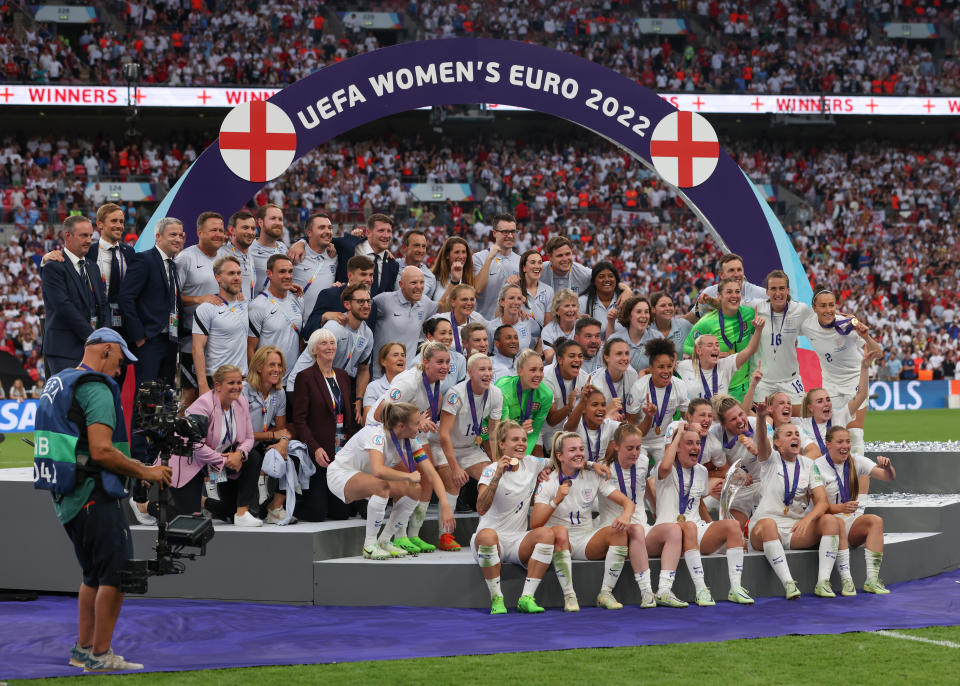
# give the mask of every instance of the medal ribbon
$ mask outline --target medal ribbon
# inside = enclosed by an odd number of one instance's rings
[[[593,462],[597,461],[600,457],[601,443],[601,436],[602,424],[597,430],[597,435],[595,452],[591,447],[589,431],[584,418],[581,419],[581,420],[586,440],[585,440],[588,456],[588,461]]]
[[[735,343],[731,343],[726,334],[725,327],[724,316],[722,310],[718,310],[718,315],[720,332],[723,342],[727,345],[729,349],[735,349],[736,345],[741,343],[745,334],[745,328],[741,312],[738,307],[737,316],[737,320],[739,336]]]
[[[619,397],[616,391],[614,383],[611,375],[609,370],[605,370],[606,382],[612,396],[612,398],[617,398]]]
[[[677,473],[678,483],[679,515],[685,515],[690,504],[691,498],[690,494],[694,477],[694,470],[690,469],[690,483],[685,489],[684,484],[682,467],[679,462],[675,459],[674,465]]]
[[[516,389],[518,405],[521,407],[521,412],[520,417],[521,423],[532,417],[533,391],[531,388],[525,408],[522,399],[522,395],[523,391],[522,387],[522,383],[518,377]]]
[[[565,382],[563,378],[560,370],[559,363],[555,367],[555,373],[560,391],[562,396],[563,405],[566,405],[567,401],[567,390],[565,386]]]
[[[712,371],[712,392],[705,377],[704,377],[702,368],[698,367],[706,399],[710,399],[714,395],[718,394],[718,365],[715,365]]]
[[[440,413],[439,407],[440,397],[440,381],[436,382],[432,391],[431,390],[429,380],[425,372],[422,375],[422,382],[425,388],[428,398],[432,421],[436,423],[439,419]]]
[[[839,490],[838,498],[840,498],[839,502],[844,503],[850,501],[849,476],[849,468],[851,468],[849,464],[850,457],[848,455],[847,463],[842,466],[846,467],[843,471],[843,477],[830,456],[829,451],[826,452],[827,459],[837,478],[837,482]],[[842,478],[846,475],[846,479]]]
[[[655,388],[651,377],[648,382],[652,404],[658,409],[654,416],[654,424],[658,427],[662,426],[666,413],[672,390],[672,380],[665,388],[662,407],[657,407],[657,399]]]
[[[480,423],[482,422],[483,416],[489,393],[489,388],[483,393],[482,405],[479,414],[479,418],[476,410],[474,394],[472,390],[471,381],[468,380],[466,388],[471,414],[474,434],[479,437],[481,433]]]
[[[634,464],[630,469],[630,478],[631,486],[630,497],[632,502],[636,504],[637,495],[636,490],[636,465]],[[620,490],[626,494],[626,486],[623,471],[618,461],[615,461],[614,464],[617,475]]]
[[[455,314],[451,309],[450,314],[450,320],[452,325],[454,341],[454,345],[457,352],[462,353],[463,351],[460,337],[459,328],[455,315]]]
[[[412,452],[411,444],[409,439],[405,439],[404,444],[405,452],[400,443],[393,430],[390,430],[390,435],[395,448],[403,463],[410,473],[416,470],[416,464]]]
[[[795,497],[799,481],[800,467],[799,457],[795,459],[794,476],[794,480],[791,488],[788,477],[786,461],[781,458],[783,468],[784,494],[783,502],[786,507],[792,506]]]
[[[828,454],[827,448],[823,439],[817,422],[815,418],[811,418],[812,429],[816,440],[821,451],[821,454]],[[832,418],[827,420],[826,425],[828,432],[832,425]]]
[[[831,323],[826,325],[820,324],[821,328],[827,329],[834,328],[839,335],[845,336],[855,329],[850,319],[844,319],[842,320],[836,319]]]

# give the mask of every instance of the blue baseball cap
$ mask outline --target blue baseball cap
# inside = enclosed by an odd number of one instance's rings
[[[134,362],[138,361],[138,358],[132,354],[122,336],[116,330],[106,327],[102,327],[92,332],[85,342],[85,346],[109,343],[114,343],[119,345],[125,356],[129,361]]]

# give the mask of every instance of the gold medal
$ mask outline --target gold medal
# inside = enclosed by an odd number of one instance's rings
[[[784,507],[783,512],[784,515],[788,515],[789,511],[789,507],[788,505]]]
[[[740,444],[745,444],[747,439],[747,438],[744,434],[740,434],[738,437],[738,442],[742,443]]]
[[[661,427],[656,425],[655,430],[656,435],[659,435],[661,432]]]
[[[852,317],[854,318],[851,318],[850,322],[854,328],[858,327],[860,323],[858,319],[856,317]]]
[[[677,517],[677,522],[682,523],[686,521],[686,519],[685,515],[681,514]]]
[[[510,467],[509,466],[510,471],[515,471],[518,467],[520,463],[520,459],[513,457],[515,458],[511,458],[509,463]]]
[[[476,439],[476,444],[477,446],[481,446],[482,444],[482,437],[479,435],[477,435],[475,441]]]

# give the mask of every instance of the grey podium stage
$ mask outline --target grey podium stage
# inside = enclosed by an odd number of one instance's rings
[[[408,559],[374,562],[357,557],[363,538],[363,521],[309,523],[248,529],[218,524],[206,557],[187,563],[185,575],[151,578],[148,596],[327,605],[390,605],[483,607],[489,604],[486,588],[467,546],[477,521],[476,515],[458,515],[457,537],[465,549],[458,553],[437,552]],[[891,453],[898,472],[897,491],[958,494],[903,497],[878,495],[866,510],[883,516],[887,534],[882,576],[888,583],[930,576],[960,566],[960,456],[953,454]],[[33,490],[31,469],[0,470],[0,588],[75,593],[79,584],[79,568],[68,539],[53,512],[48,493]],[[750,552],[744,561],[743,584],[757,597],[782,594],[781,587],[762,554]],[[601,583],[602,562],[575,562],[574,581],[582,604],[591,603]],[[805,594],[812,591],[816,573],[816,551],[789,551],[790,568]],[[725,599],[728,589],[727,564],[723,555],[704,556],[705,574],[717,600]],[[136,557],[151,557],[156,530],[152,527],[132,526]],[[524,575],[519,567],[504,564],[502,578],[507,600],[518,597]],[[553,571],[549,571],[537,597],[544,606],[561,605],[561,595]],[[615,593],[623,603],[639,603],[638,593],[628,564]],[[682,562],[674,586],[680,598],[692,599],[694,589]],[[852,572],[859,585],[864,577],[863,554],[859,548],[851,554]],[[423,528],[426,540],[435,540],[437,531],[433,514]],[[654,576],[659,573],[659,560],[653,559],[651,565]],[[930,484],[924,475],[937,474],[936,484]],[[880,493],[879,483],[874,482],[870,491]]]

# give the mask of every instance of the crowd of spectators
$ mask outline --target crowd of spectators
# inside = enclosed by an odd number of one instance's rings
[[[416,0],[374,4],[370,10],[405,10],[428,40],[467,35],[524,40],[579,55],[617,70],[644,85],[657,90],[780,93],[956,94],[960,88],[956,39],[912,40],[887,37],[881,26],[886,21],[933,22],[960,36],[960,10],[954,2],[865,3],[846,0],[739,0],[692,0],[680,3],[640,2],[501,2],[486,0],[460,3]],[[108,3],[105,7],[123,20],[123,31],[106,22],[85,27],[73,43],[56,25],[36,24],[17,36],[8,20],[0,33],[0,51],[6,79],[13,81],[122,83],[121,65],[132,60],[144,65],[143,83],[175,85],[233,84],[279,86],[297,80],[318,69],[401,38],[400,32],[368,32],[350,24],[334,30],[323,8],[278,0],[257,3],[216,0],[144,0]],[[688,34],[668,36],[643,32],[636,19],[646,17],[688,19]],[[933,55],[939,44],[943,54]]]
[[[487,136],[428,143],[415,138],[386,136],[372,141],[335,140],[310,153],[279,181],[268,185],[253,199],[258,206],[270,201],[286,208],[288,226],[298,227],[314,209],[331,213],[336,223],[350,227],[378,210],[397,216],[403,228],[418,227],[428,232],[431,256],[449,234],[460,234],[478,249],[484,247],[491,227],[484,220],[500,210],[515,213],[521,226],[516,249],[541,246],[550,235],[565,234],[578,243],[584,264],[612,260],[626,280],[641,293],[667,289],[684,306],[693,302],[699,289],[714,280],[713,268],[720,254],[712,238],[674,192],[628,156],[589,137],[543,142]],[[861,141],[845,144],[820,145],[780,138],[776,142],[732,141],[740,165],[756,182],[785,188],[804,200],[808,218],[785,224],[814,284],[836,288],[845,308],[862,314],[891,348],[903,351],[899,360],[923,358],[919,365],[902,365],[907,378],[911,367],[931,369],[936,376],[952,376],[957,353],[960,316],[956,316],[960,251],[957,236],[958,197],[957,166],[960,156],[958,144],[901,146]],[[0,179],[8,184],[3,194],[4,220],[16,223],[9,254],[0,268],[3,309],[21,313],[5,317],[3,344],[21,356],[29,370],[37,366],[30,360],[40,302],[35,259],[56,244],[55,229],[73,208],[93,208],[107,198],[81,195],[86,182],[120,169],[121,152],[107,142],[32,139],[21,146],[10,138],[0,146]],[[194,145],[123,147],[127,168],[138,169],[162,190],[171,184],[197,152]],[[488,191],[482,202],[420,203],[413,198],[404,185],[410,181],[471,183]],[[130,239],[141,229],[153,204],[126,207]],[[82,182],[67,170],[79,164],[85,173]]]

